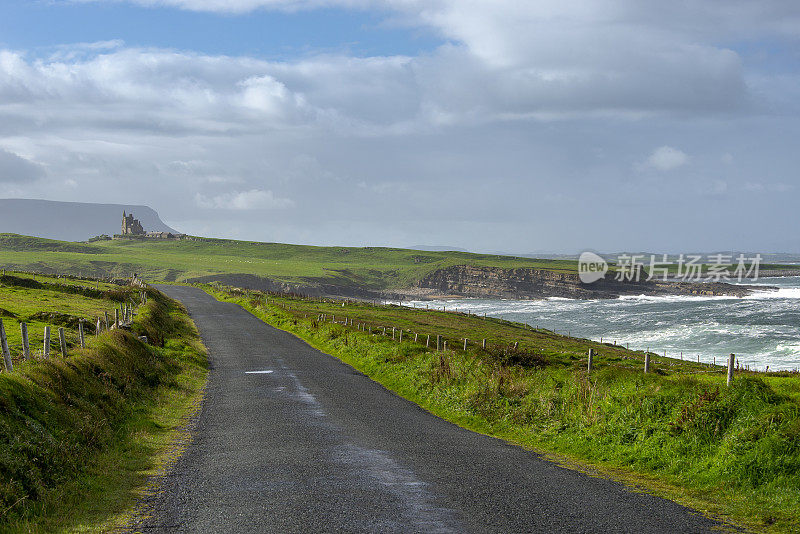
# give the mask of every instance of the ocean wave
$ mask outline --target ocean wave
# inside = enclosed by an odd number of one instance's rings
[[[667,349],[667,356],[696,360],[699,354],[701,362],[722,364],[729,353],[735,353],[742,363],[762,370],[768,365],[773,370],[800,368],[800,336],[796,335],[800,317],[800,277],[784,278],[774,280],[760,279],[760,285],[777,286],[778,290],[759,288],[748,297],[689,295],[630,295],[615,299],[582,300],[559,297],[541,300],[466,299],[427,301],[403,301],[404,305],[435,309],[470,311],[475,314],[509,319],[572,335],[611,342],[639,350],[649,349],[661,356]]]
[[[620,296],[617,300],[621,301],[662,302],[693,302],[719,300],[738,300],[739,297],[727,295],[719,296],[697,295],[658,295],[660,296],[640,294],[641,295],[626,295]]]
[[[777,291],[773,290],[756,291],[742,298],[748,300],[761,300],[784,299],[796,299],[800,298],[800,287],[780,287]]]

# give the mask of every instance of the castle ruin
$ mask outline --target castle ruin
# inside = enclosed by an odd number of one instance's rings
[[[146,232],[139,220],[135,219],[133,214],[128,214],[123,210],[123,215],[121,229],[121,233],[114,238],[128,237],[132,236],[159,239],[185,239],[189,238],[184,234],[159,231]]]
[[[146,235],[142,225],[139,220],[134,218],[133,214],[127,214],[123,210],[122,229],[121,235]]]

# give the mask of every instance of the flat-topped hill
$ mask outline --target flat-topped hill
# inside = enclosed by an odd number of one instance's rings
[[[113,235],[120,233],[122,212],[133,213],[147,231],[178,233],[162,221],[156,211],[149,207],[140,205],[84,203],[55,201],[32,199],[0,199],[0,232],[5,232],[71,241],[82,241],[101,234]]]

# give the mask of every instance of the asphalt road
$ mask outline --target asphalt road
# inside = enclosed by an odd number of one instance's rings
[[[142,532],[505,532],[706,532],[719,525],[673,502],[630,491],[620,484],[565,469],[521,448],[459,428],[432,415],[392,393],[336,359],[318,351],[288,333],[270,327],[236,305],[219,302],[196,288],[165,286],[159,289],[186,304],[209,351],[212,366],[205,401],[195,429],[195,438],[150,506],[152,515],[137,527]]]

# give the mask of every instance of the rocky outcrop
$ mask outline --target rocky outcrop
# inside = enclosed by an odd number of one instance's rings
[[[609,276],[605,279],[589,284],[581,283],[577,272],[540,270],[527,268],[509,269],[463,265],[436,270],[419,281],[418,288],[442,295],[472,297],[519,299],[535,299],[551,297],[582,299],[615,298],[625,295],[705,295],[718,296],[723,295],[746,296],[754,287],[720,283],[699,283],[652,281],[618,281]]]

